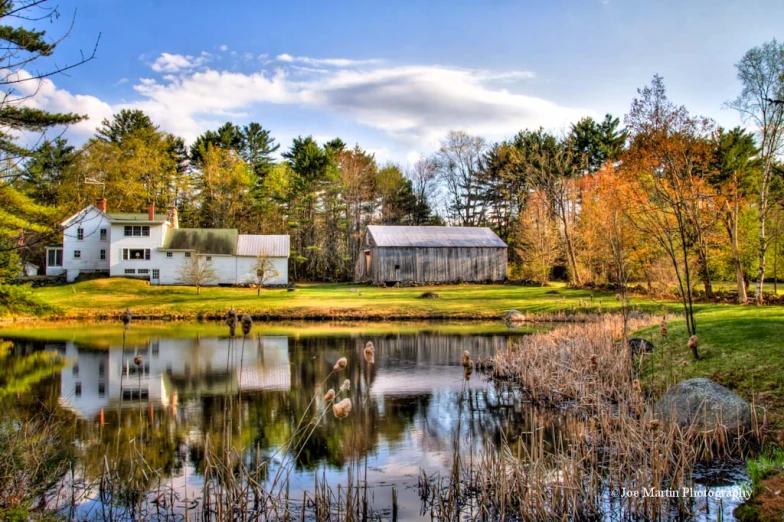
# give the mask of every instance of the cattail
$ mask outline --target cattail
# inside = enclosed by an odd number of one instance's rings
[[[468,367],[464,367],[464,380],[468,381],[468,379],[469,381],[472,373],[473,367],[474,366],[466,366]]]
[[[375,350],[373,342],[369,341],[368,341],[365,346],[364,351],[365,354],[374,354]]]
[[[352,403],[350,398],[346,398],[333,405],[333,412],[336,418],[341,419],[347,417],[350,412],[352,407]]]
[[[252,317],[248,314],[243,314],[241,321],[241,325],[243,334],[247,336],[251,331],[253,324]]]
[[[133,360],[133,361],[136,366],[141,366],[143,361],[143,358],[140,356],[142,355],[136,355]]]
[[[692,335],[688,340],[687,346],[691,349],[696,349],[698,346],[699,339],[696,335]]]
[[[340,392],[346,391],[350,389],[350,381],[349,379],[345,379],[340,388]]]
[[[661,337],[663,337],[663,338],[668,336],[668,329],[666,321],[662,321],[659,332]]]
[[[659,428],[660,424],[660,422],[656,419],[652,419],[649,423],[649,428],[654,431],[655,431]]]
[[[338,372],[339,372],[346,368],[347,364],[347,360],[344,356],[337,361],[333,368],[333,371]]]
[[[235,310],[231,309],[227,313],[227,317],[225,323],[229,328],[230,336],[234,338],[237,324],[237,314]]]
[[[471,353],[467,350],[463,352],[461,359],[461,363],[463,367],[468,367],[471,363],[470,354]]]
[[[638,379],[634,379],[632,383],[632,387],[635,392],[640,393],[641,391],[641,385],[639,380]]]
[[[598,368],[598,365],[597,358],[596,354],[592,354],[594,355],[591,355],[590,360],[591,370],[595,372]]]
[[[324,400],[328,402],[328,401],[332,401],[335,397],[336,394],[335,393],[334,389],[329,389],[327,393],[324,396]]]
[[[365,359],[368,364],[374,364],[375,360],[375,356],[374,353],[369,353],[365,352],[364,355]]]
[[[132,318],[132,314],[130,310],[126,309],[125,311],[120,314],[120,318],[125,328],[128,329]]]

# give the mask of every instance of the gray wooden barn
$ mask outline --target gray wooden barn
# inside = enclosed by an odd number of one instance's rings
[[[376,283],[410,282],[429,283],[503,281],[507,276],[507,246],[490,228],[423,226],[367,226],[365,248],[358,258],[355,268],[355,280],[360,281],[370,281]]]

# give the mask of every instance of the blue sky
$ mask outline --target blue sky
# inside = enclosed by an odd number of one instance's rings
[[[437,148],[439,139],[450,129],[460,129],[498,141],[522,128],[543,126],[558,133],[582,116],[624,115],[636,90],[657,73],[663,75],[671,99],[726,126],[740,124],[738,115],[721,107],[739,91],[734,65],[747,49],[773,38],[784,39],[784,1],[661,0],[487,1],[288,1],[282,2],[232,1],[219,8],[216,2],[168,0],[61,0],[62,18],[46,28],[54,36],[62,33],[76,10],[75,30],[59,47],[55,59],[60,64],[90,50],[101,32],[96,59],[45,84],[32,103],[46,109],[87,113],[91,119],[69,130],[69,136],[75,143],[87,139],[101,119],[122,108],[142,108],[163,128],[191,140],[201,132],[229,120],[239,124],[256,120],[269,129],[285,149],[296,135],[311,135],[322,141],[337,136],[375,152],[380,159],[406,163]]]

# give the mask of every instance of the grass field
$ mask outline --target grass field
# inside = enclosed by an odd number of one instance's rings
[[[122,278],[92,280],[71,285],[35,289],[35,296],[60,309],[59,318],[80,319],[112,317],[129,307],[137,317],[156,318],[215,318],[223,316],[228,308],[272,319],[496,319],[511,308],[533,314],[579,311],[613,310],[619,307],[614,294],[570,289],[562,285],[543,287],[504,285],[462,285],[403,288],[382,288],[345,284],[304,284],[293,292],[282,289],[263,290],[258,297],[255,289],[213,287],[203,288],[198,296],[194,288],[179,286],[151,286],[142,281]],[[665,307],[677,311],[678,303],[633,299],[631,304],[652,311],[659,311]],[[420,299],[420,295],[427,291],[436,292],[440,297],[436,299]]]
[[[732,389],[749,400],[753,398],[766,408],[779,426],[784,429],[784,306],[769,306],[765,307],[721,305],[702,308],[696,315],[700,360],[694,361],[687,346],[688,335],[683,320],[677,319],[669,321],[667,338],[660,337],[658,325],[637,333],[653,342],[657,349],[644,365],[645,371],[644,376],[656,395],[660,394],[667,385],[679,380],[694,377],[707,377]]]

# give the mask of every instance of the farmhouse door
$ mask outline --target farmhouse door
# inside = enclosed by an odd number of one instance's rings
[[[152,269],[152,273],[150,283],[152,285],[159,285],[160,283],[160,270],[158,269]]]

